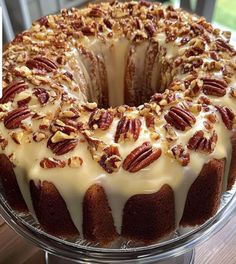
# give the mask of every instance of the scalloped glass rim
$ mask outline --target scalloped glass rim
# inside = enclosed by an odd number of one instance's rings
[[[11,209],[2,194],[2,190],[0,188],[0,213],[5,220],[17,233],[26,238],[39,247],[53,254],[59,255],[66,258],[79,259],[86,259],[86,261],[93,259],[101,259],[106,262],[118,260],[131,260],[135,258],[152,260],[150,259],[160,260],[169,257],[176,257],[192,249],[197,244],[204,241],[217,232],[228,222],[233,211],[236,207],[236,183],[231,190],[226,192],[222,195],[220,207],[216,215],[200,226],[193,228],[189,231],[179,228],[176,233],[177,237],[172,238],[168,240],[147,246],[142,246],[126,248],[103,248],[95,246],[91,246],[91,244],[81,239],[75,242],[71,242],[64,239],[52,236],[39,229],[39,226],[33,218],[29,214],[17,213]]]

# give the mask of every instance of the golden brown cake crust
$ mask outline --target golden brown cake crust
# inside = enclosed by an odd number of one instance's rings
[[[83,232],[85,238],[91,241],[101,241],[105,244],[115,239],[118,235],[115,229],[113,220],[111,212],[106,195],[103,188],[97,184],[93,184],[87,191],[84,197],[83,204]]]
[[[190,188],[188,194],[183,215],[180,224],[183,226],[190,226],[199,225],[203,223],[208,219],[214,215],[219,207],[223,180],[225,168],[225,160],[223,159],[220,160],[214,159],[204,165],[199,175],[195,181]]]
[[[49,233],[53,235],[60,236],[71,236],[78,235],[79,233],[72,221],[68,210],[65,202],[56,188],[53,184],[47,181],[36,183],[31,180],[30,183],[30,190],[35,213],[39,222],[44,229]]]
[[[228,189],[231,189],[234,184],[234,183],[236,179],[236,133],[235,131],[231,139],[232,145],[232,152],[230,168],[228,182]]]
[[[163,237],[168,234],[175,229],[175,207],[174,194],[172,189],[168,185],[164,185],[158,192],[151,194],[139,194],[132,197],[126,202],[123,213],[123,218],[122,235],[129,239],[136,240],[140,240],[144,242],[148,242],[157,240]]]
[[[13,166],[8,157],[4,154],[0,154],[0,178],[6,198],[11,207],[15,210],[22,212],[22,211],[26,211],[28,210],[18,185],[15,174],[13,168]]]

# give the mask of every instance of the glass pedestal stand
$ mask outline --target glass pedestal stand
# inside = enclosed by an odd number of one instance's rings
[[[117,241],[109,248],[103,248],[98,245],[93,245],[86,241],[77,238],[70,240],[60,238],[49,235],[42,230],[30,214],[20,214],[13,211],[4,198],[0,187],[0,212],[2,216],[11,228],[19,234],[30,241],[37,246],[45,251],[45,259],[47,264],[97,263],[106,263],[113,264],[117,263],[160,264],[194,264],[194,249],[196,245],[205,241],[219,231],[229,220],[236,207],[236,183],[232,190],[224,193],[221,200],[221,205],[216,215],[212,218],[202,225],[195,228],[180,228],[166,240],[147,246],[137,245],[129,241]]]
[[[140,260],[134,260],[130,262],[122,262],[125,263],[139,263],[158,264],[193,264],[194,262],[195,250],[193,249],[187,252],[186,252],[182,255],[175,257],[166,258],[165,260],[157,260],[149,261],[145,260],[144,262]],[[54,255],[47,252],[45,252],[45,260],[46,264],[74,264],[79,263],[83,264],[94,263],[105,263],[103,262],[86,262],[78,260],[73,260],[67,259],[60,257]]]

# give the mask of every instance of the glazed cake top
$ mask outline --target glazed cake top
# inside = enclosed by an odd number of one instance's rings
[[[176,224],[180,221],[189,188],[198,175],[203,165],[213,158],[226,158],[229,167],[231,148],[230,137],[235,127],[236,97],[235,74],[235,50],[229,43],[230,34],[214,28],[202,18],[190,15],[181,10],[141,1],[125,3],[103,3],[82,9],[62,10],[60,14],[44,17],[35,22],[30,29],[17,36],[4,52],[3,71],[3,97],[0,102],[0,152],[6,153],[14,165],[18,183],[29,208],[33,211],[29,191],[28,181],[50,181],[56,186],[66,203],[72,218],[78,230],[82,230],[82,203],[85,191],[94,183],[101,184],[105,189],[117,229],[120,231],[123,207],[128,198],[135,194],[157,192],[165,183],[172,187],[175,195],[176,215]]]

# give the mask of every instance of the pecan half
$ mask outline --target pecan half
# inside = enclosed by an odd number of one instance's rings
[[[216,108],[219,112],[224,123],[227,128],[227,129],[232,130],[233,126],[233,123],[235,116],[234,112],[229,108],[228,107],[220,106],[215,106]]]
[[[53,71],[57,69],[57,65],[54,62],[47,58],[43,57],[36,57],[31,60],[29,60],[26,62],[26,66],[30,69],[35,69],[39,71],[39,72],[48,73]]]
[[[59,160],[54,158],[44,158],[44,159],[40,161],[40,166],[45,169],[60,168],[64,168],[66,166],[66,162],[64,161]]]
[[[15,129],[20,127],[22,121],[26,119],[31,115],[31,110],[26,107],[20,107],[8,113],[8,114],[4,119],[4,124],[7,129]]]
[[[18,81],[14,82],[6,87],[3,91],[3,95],[1,99],[0,100],[0,104],[3,104],[14,100],[15,95],[23,91],[28,88],[28,85],[22,80],[20,81]]]
[[[191,150],[199,151],[211,154],[214,150],[217,142],[218,137],[215,131],[213,131],[213,133],[211,137],[210,138],[206,138],[204,135],[204,133],[202,130],[198,131],[189,139],[187,147]]]
[[[49,94],[46,89],[42,88],[35,88],[34,90],[34,94],[38,99],[38,100],[42,105],[47,103],[50,97]]]
[[[137,118],[132,119],[126,116],[125,116],[121,118],[117,126],[115,137],[115,141],[116,143],[120,141],[119,140],[123,139],[124,140],[127,138],[133,138],[133,139],[135,142],[138,138],[140,133],[141,125],[141,121]]]
[[[234,51],[235,53],[235,49],[228,43],[222,39],[218,39],[215,41],[217,46],[220,50],[227,51],[229,51],[233,53]]]
[[[91,113],[88,124],[89,124],[89,127],[93,129],[99,128],[102,130],[107,130],[110,126],[113,120],[113,114],[112,114],[107,110],[102,109],[98,109]]]
[[[47,143],[47,147],[52,150],[53,153],[59,156],[59,155],[63,155],[71,151],[77,146],[78,142],[78,140],[76,139],[61,139],[61,141],[56,141],[58,142],[53,143],[52,138],[53,140],[53,136],[51,137],[50,137]]]
[[[190,155],[184,148],[181,144],[174,146],[171,150],[176,160],[183,166],[187,166],[190,161]]]
[[[159,148],[155,148],[151,146],[150,142],[144,142],[143,144],[133,150],[125,159],[123,163],[123,169],[126,170],[130,172],[136,172],[146,167],[156,160],[161,156],[162,150]]]
[[[204,94],[209,95],[218,96],[216,97],[221,97],[225,95],[226,93],[227,83],[222,79],[220,79],[212,77],[204,77],[206,78],[202,78],[203,82],[203,87],[202,87]]]
[[[196,120],[193,114],[179,107],[171,107],[169,111],[164,117],[166,121],[177,129],[183,131],[188,127],[191,127],[196,121]]]
[[[101,157],[99,161],[98,161],[100,165],[106,172],[111,173],[118,170],[121,164],[121,157],[118,148],[115,146],[109,146],[104,149],[104,153]]]

